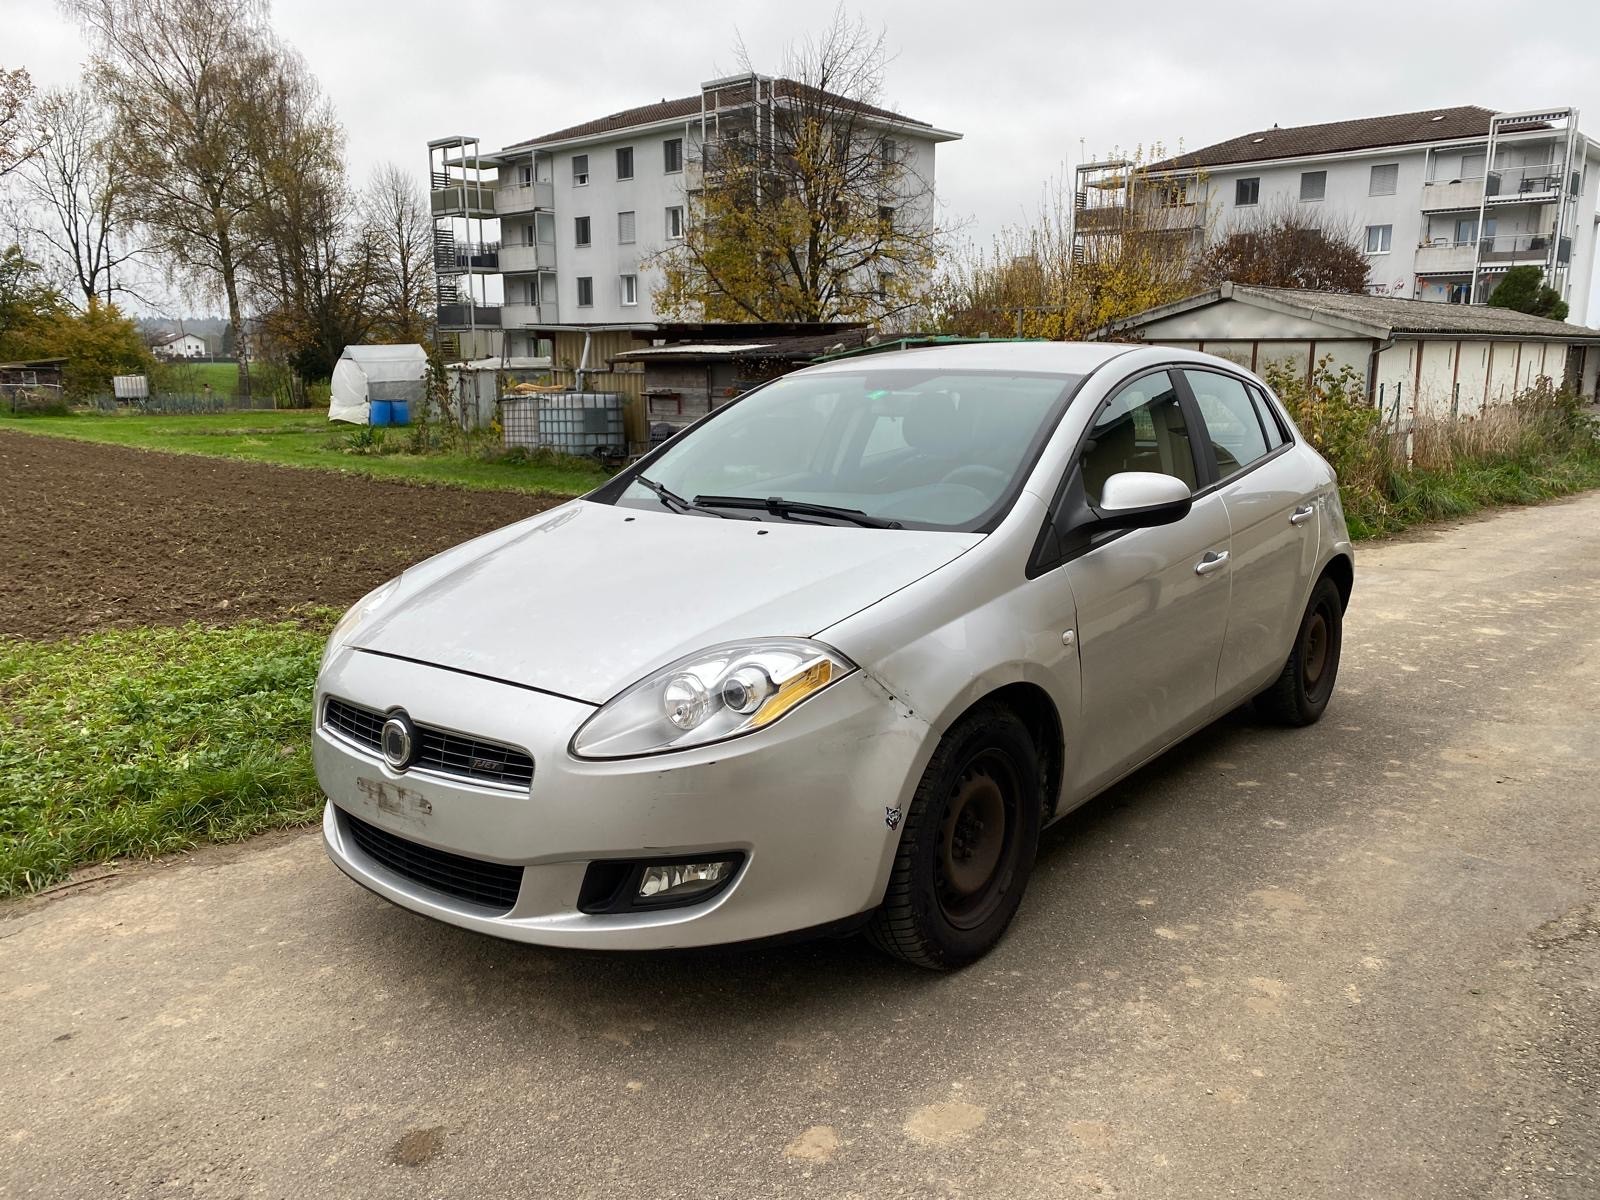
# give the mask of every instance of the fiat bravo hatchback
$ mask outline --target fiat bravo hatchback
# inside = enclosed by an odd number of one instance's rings
[[[948,969],[976,959],[999,940],[1024,895],[1041,829],[1228,710],[1252,699],[1264,719],[1297,726],[1319,719],[1334,687],[1354,566],[1333,474],[1259,379],[1226,361],[1190,351],[1108,344],[978,343],[850,358],[790,374],[723,406],[587,496],[452,549],[405,572],[355,604],[331,635],[315,692],[315,765],[328,800],[323,833],[333,861],[358,882],[401,906],[486,934],[556,946],[632,949],[682,947],[862,928],[881,948],[919,965]]]

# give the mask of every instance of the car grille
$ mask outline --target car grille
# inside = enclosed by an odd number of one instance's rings
[[[514,906],[520,890],[524,868],[479,860],[431,848],[394,835],[340,810],[353,841],[364,854],[389,870],[419,885],[500,913],[508,912]]]
[[[507,788],[525,789],[531,786],[534,769],[533,760],[524,751],[423,725],[417,725],[418,749],[410,768]],[[330,697],[325,701],[324,726],[346,738],[381,755],[381,732],[387,714]]]

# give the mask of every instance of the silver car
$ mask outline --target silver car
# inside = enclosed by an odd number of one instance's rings
[[[314,742],[329,855],[353,879],[401,906],[483,933],[546,945],[630,949],[694,946],[863,927],[881,948],[926,968],[956,968],[993,947],[1021,902],[1042,828],[1246,700],[1270,721],[1303,726],[1319,719],[1334,687],[1354,565],[1334,476],[1259,378],[1218,357],[1150,346],[994,342],[871,355],[800,370],[725,405],[589,495],[441,554],[364,597],[333,631],[318,679]]]

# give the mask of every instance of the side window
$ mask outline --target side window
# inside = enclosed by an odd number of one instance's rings
[[[1177,394],[1166,371],[1135,379],[1114,395],[1096,417],[1081,457],[1083,478],[1088,500],[1097,504],[1105,481],[1112,475],[1126,471],[1143,471],[1167,474],[1183,480],[1193,489],[1197,482],[1194,453]]]
[[[1252,386],[1250,392],[1265,431],[1269,449],[1275,449],[1287,442],[1288,438],[1279,418],[1269,401],[1259,388]]]
[[[1243,382],[1231,376],[1205,370],[1184,370],[1184,375],[1194,395],[1208,436],[1215,451],[1219,480],[1225,480],[1269,452],[1269,447],[1256,405]]]

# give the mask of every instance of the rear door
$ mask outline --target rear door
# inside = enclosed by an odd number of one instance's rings
[[[1274,678],[1288,657],[1317,561],[1319,532],[1313,504],[1313,483],[1306,474],[1286,429],[1256,384],[1219,369],[1186,367],[1175,373],[1191,395],[1203,429],[1202,450],[1211,456],[1211,490],[1225,506],[1231,531],[1232,596],[1228,623],[1218,667],[1217,694],[1219,709],[1230,707]]]
[[[1082,704],[1071,791],[1079,794],[1099,788],[1205,721],[1214,705],[1217,661],[1226,628],[1229,599],[1229,523],[1221,497],[1201,494],[1187,516],[1171,525],[1106,534],[1070,553],[1059,569],[1034,581],[1051,587],[1066,583],[1075,608]],[[1105,401],[1096,416],[1065,487],[1081,487],[1092,504],[1109,476],[1124,471],[1152,471],[1173,475],[1199,490],[1207,480],[1197,431],[1168,370],[1136,376]]]

